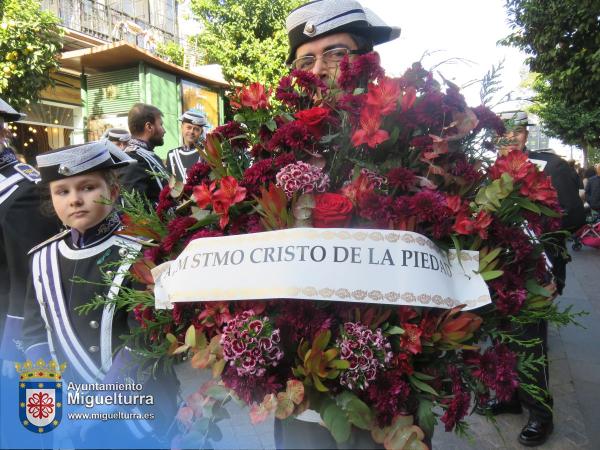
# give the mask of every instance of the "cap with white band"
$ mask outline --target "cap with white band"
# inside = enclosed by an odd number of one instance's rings
[[[505,122],[509,122],[513,127],[522,126],[530,126],[535,125],[530,123],[529,124],[528,115],[525,111],[518,110],[513,111],[508,111],[500,113],[500,118]]]
[[[317,38],[331,34],[347,32],[358,35],[370,40],[373,45],[381,44],[398,38],[401,31],[399,27],[385,25],[383,20],[367,8],[363,8],[359,1],[349,0],[315,0],[300,6],[292,11],[286,19],[286,29],[288,34],[290,49],[287,62],[288,64],[294,59],[297,48],[301,45]]]
[[[83,174],[99,170],[113,169],[127,165],[136,162],[136,161],[109,141],[105,139],[84,144],[68,146],[46,153],[41,154],[36,157],[37,164],[41,177],[41,182],[46,183],[69,177]]]
[[[190,109],[182,114],[179,119],[181,122],[201,126],[203,127],[208,125],[205,114],[199,110],[195,109]]]
[[[131,135],[128,131],[124,129],[114,128],[108,128],[102,136],[102,139],[107,139],[114,142],[116,141],[121,142],[127,142],[131,139]]]

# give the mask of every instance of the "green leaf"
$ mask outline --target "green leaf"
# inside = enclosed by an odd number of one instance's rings
[[[439,396],[439,394],[428,384],[421,381],[417,378],[413,376],[408,376],[410,383],[416,388],[421,391],[429,393],[435,396]]]
[[[540,285],[533,279],[529,278],[526,282],[526,289],[533,294],[540,295],[546,297],[550,297],[551,293],[546,289]]]
[[[433,412],[433,404],[430,400],[426,399],[420,399],[417,412],[418,424],[420,428],[424,431],[426,435],[432,435],[435,426],[437,422],[436,418]]]
[[[196,344],[196,331],[194,325],[190,325],[186,332],[185,337],[185,344],[190,347],[194,347]]]
[[[245,122],[245,118],[243,114],[237,113],[236,113],[233,118],[233,120],[240,123],[244,123]]]
[[[516,203],[522,207],[537,214],[540,214],[541,212],[540,208],[530,200],[526,198],[522,197],[518,197],[515,199],[515,203]]]
[[[405,330],[398,326],[392,326],[385,330],[385,332],[386,334],[391,335],[400,335],[405,333]]]
[[[265,126],[272,132],[273,132],[277,129],[277,125],[275,121],[272,119],[271,119],[265,123]]]
[[[319,349],[321,350],[325,349],[325,348],[329,342],[331,337],[331,333],[330,329],[325,331],[321,331],[315,338],[313,344],[313,348]]]
[[[321,415],[323,422],[334,438],[338,443],[345,442],[350,438],[351,425],[343,410],[333,402],[327,402],[324,409],[322,411]]]
[[[479,264],[480,270],[481,271],[485,269],[489,264],[491,262],[498,256],[503,249],[499,247],[489,252],[485,257],[481,259]]]
[[[223,386],[219,385],[213,385],[206,390],[205,394],[210,397],[216,400],[222,401],[223,400],[229,395],[229,393],[228,389]]]
[[[485,282],[499,277],[503,275],[503,271],[501,270],[492,270],[481,273],[480,274]]]
[[[435,377],[424,373],[415,371],[414,373],[413,371],[413,376],[421,380],[426,381],[430,381],[435,379]]]

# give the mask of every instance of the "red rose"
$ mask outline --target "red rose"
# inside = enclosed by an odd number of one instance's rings
[[[317,107],[312,108],[307,110],[302,110],[298,112],[294,115],[297,119],[303,122],[308,126],[316,126],[320,124],[323,120],[329,116],[330,112],[329,108]]]
[[[340,194],[334,193],[315,194],[315,207],[312,214],[313,222],[314,227],[320,228],[337,227],[343,227],[347,226],[352,216],[353,206],[352,202],[346,197]]]
[[[300,122],[304,123],[312,134],[318,139],[322,136],[322,126],[325,120],[329,117],[330,111],[329,109],[321,107],[314,107],[307,110],[302,110],[298,112],[294,115]]]

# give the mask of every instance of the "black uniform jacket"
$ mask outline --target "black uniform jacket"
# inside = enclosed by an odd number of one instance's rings
[[[127,154],[136,160],[138,164],[131,164],[120,169],[120,181],[123,188],[129,191],[134,190],[145,195],[152,202],[157,204],[159,196],[161,190],[168,182],[169,175],[159,156],[154,153],[151,146],[147,142],[133,138],[129,141],[129,145],[126,149]]]
[[[102,222],[82,235],[73,230],[67,230],[31,250],[31,274],[28,283],[23,334],[26,357],[32,361],[53,359],[60,363],[67,362],[67,370],[62,379],[84,383],[142,383],[145,391],[159,397],[152,412],[156,415],[164,414],[164,420],[158,420],[151,424],[133,421],[131,433],[155,433],[175,416],[178,399],[178,385],[174,376],[159,381],[140,370],[140,362],[136,355],[136,349],[124,346],[120,336],[129,334],[130,327],[137,325],[125,310],[115,308],[114,303],[107,303],[102,307],[81,315],[75,308],[88,303],[97,295],[110,299],[124,286],[125,275],[131,263],[128,254],[136,254],[141,247],[141,241],[114,233],[122,226],[118,216],[114,211]],[[102,272],[113,281],[109,286],[103,278]],[[88,282],[73,281],[76,276]],[[131,411],[136,412],[137,405]]]
[[[166,162],[166,169],[179,180],[185,182],[187,174],[187,170],[200,160],[200,156],[198,152],[194,147],[190,148],[183,146],[170,150],[167,155]]]
[[[0,150],[0,352],[0,360],[21,361],[24,357],[21,339],[21,331],[23,319],[23,309],[28,269],[28,252],[30,248],[58,232],[61,224],[57,219],[43,216],[40,209],[40,195],[36,183],[39,179],[39,174],[33,167],[18,162],[11,150]]]
[[[557,191],[559,203],[564,212],[562,219],[562,228],[566,230],[573,231],[585,224],[585,212],[583,203],[579,195],[579,185],[576,173],[563,158],[553,153],[545,151],[536,151],[534,152],[529,152],[529,157],[532,162],[541,161],[545,162],[543,172],[551,178],[552,184]]]

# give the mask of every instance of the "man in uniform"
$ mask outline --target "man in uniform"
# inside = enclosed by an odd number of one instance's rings
[[[121,149],[125,150],[129,144],[131,137],[131,135],[128,130],[116,128],[108,128],[102,136],[102,139],[106,139],[108,140]]]
[[[326,83],[336,80],[339,75],[338,65],[346,55],[363,54],[372,51],[374,45],[385,43],[398,38],[400,34],[400,28],[387,25],[371,11],[362,7],[359,2],[351,0],[342,2],[335,0],[316,0],[305,4],[293,10],[287,18],[286,23],[290,49],[287,62],[291,68],[309,71],[318,76]]]
[[[374,45],[381,44],[396,39],[400,34],[400,28],[388,26],[370,10],[366,9],[357,1],[317,0],[305,4],[292,11],[287,18],[286,23],[290,49],[287,62],[291,69],[299,69],[311,72],[329,85],[339,77],[339,64],[345,56],[368,53],[373,50]],[[308,410],[294,418],[275,421],[275,439],[277,448],[337,448],[337,445],[328,430],[319,424],[321,417],[316,411]],[[354,434],[348,448],[380,448],[373,441],[369,433],[361,431]]]
[[[183,138],[183,146],[170,150],[167,155],[166,162],[167,170],[175,176],[179,180],[185,182],[188,169],[199,161],[199,154],[196,146],[201,145],[200,140],[202,139],[207,123],[205,115],[200,110],[192,109],[185,112],[179,119],[182,123],[181,129]]]
[[[162,112],[154,106],[142,103],[136,103],[128,113],[128,125],[132,136],[126,149],[129,156],[136,160],[138,164],[133,164],[121,169],[121,182],[124,190],[137,192],[147,197],[153,203],[157,203],[160,192],[168,180],[168,173],[161,160],[153,151],[155,147],[163,145],[165,130],[163,126]]]
[[[552,397],[549,392],[549,369],[547,357],[548,321],[539,321],[536,323],[528,324],[516,331],[518,338],[524,341],[536,339],[541,343],[532,347],[513,346],[513,350],[537,358],[543,356],[545,360],[543,367],[538,367],[534,374],[535,380],[525,380],[543,390],[548,394],[542,403],[520,388],[514,399],[505,403],[493,398],[485,405],[478,406],[477,411],[481,414],[488,413],[492,415],[507,413],[520,414],[524,405],[529,411],[529,420],[518,436],[519,442],[525,446],[537,446],[544,443],[553,430]],[[562,229],[573,231],[585,222],[585,214],[583,204],[579,196],[577,176],[566,160],[547,150],[529,152],[526,147],[528,135],[528,115],[522,111],[511,111],[500,114],[509,129],[504,137],[505,143],[500,149],[499,154],[504,155],[511,151],[522,151],[528,153],[529,159],[534,163],[548,176],[557,192],[560,205],[564,212],[562,219]],[[566,272],[566,265],[570,259],[566,249],[566,237],[553,237],[551,242],[545,244],[545,252],[552,266],[552,270],[559,295],[561,294],[565,284]]]
[[[7,145],[6,138],[3,134],[0,138],[0,339],[0,360],[9,361],[24,361],[24,355],[21,343],[21,331],[23,319],[23,307],[28,269],[28,252],[30,248],[58,232],[60,225],[58,219],[42,216],[40,208],[40,195],[36,184],[41,178],[35,168],[18,161],[14,153]],[[23,117],[0,98],[0,133],[6,133],[3,122],[18,121]],[[9,371],[14,372],[12,366]]]

